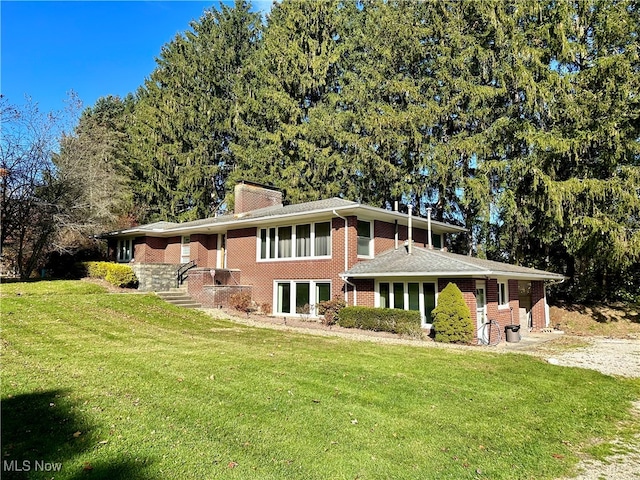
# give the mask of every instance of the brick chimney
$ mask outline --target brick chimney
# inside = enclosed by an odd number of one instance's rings
[[[234,214],[239,214],[262,208],[274,206],[282,206],[282,192],[273,188],[250,182],[244,181],[240,183],[236,184],[234,191],[235,203]]]

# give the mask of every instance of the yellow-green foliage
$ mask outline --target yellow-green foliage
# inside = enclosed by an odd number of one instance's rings
[[[83,262],[82,264],[86,269],[87,276],[94,278],[98,278],[103,279],[107,276],[109,262],[89,261],[91,262]]]
[[[137,285],[138,281],[131,267],[126,265],[108,262],[84,262],[83,265],[86,269],[87,275],[92,278],[98,278],[103,279],[115,286],[120,287],[133,287]]]
[[[440,293],[438,299],[438,306],[432,311],[433,319],[433,327],[435,331],[435,340],[439,342],[450,343],[469,343],[473,340],[474,329],[469,308],[466,304],[462,293],[455,283],[450,283]]]

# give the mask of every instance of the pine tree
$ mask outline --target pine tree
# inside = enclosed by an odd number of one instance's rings
[[[333,113],[328,108],[327,97],[337,94],[338,63],[341,39],[337,29],[340,5],[339,1],[316,1],[312,0],[294,1],[287,0],[274,5],[268,19],[260,51],[253,58],[244,80],[243,108],[240,117],[241,137],[233,148],[238,163],[229,183],[245,178],[274,185],[283,191],[288,202],[298,202],[334,196],[340,193],[344,175],[344,161],[335,149],[325,131],[330,127]]]
[[[226,180],[235,163],[230,147],[237,135],[236,126],[240,100],[237,95],[239,82],[247,59],[256,48],[261,29],[260,16],[250,12],[250,4],[241,0],[232,8],[222,4],[220,11],[213,9],[205,11],[200,19],[191,23],[191,28],[163,47],[157,66],[138,93],[138,101],[131,130],[132,150],[137,178],[137,195],[140,202],[148,205],[148,219],[189,220],[208,216],[225,207]]]

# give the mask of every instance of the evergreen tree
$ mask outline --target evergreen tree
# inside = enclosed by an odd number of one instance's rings
[[[157,67],[139,90],[133,123],[130,132],[135,171],[137,177],[136,194],[140,202],[148,206],[148,219],[187,220],[205,217],[224,207],[226,192],[226,179],[235,162],[229,147],[237,136],[236,126],[240,105],[237,82],[241,79],[245,63],[257,45],[261,29],[260,16],[250,12],[250,3],[240,1],[232,8],[222,4],[220,10],[207,10],[199,20],[191,23],[191,30],[176,36],[174,40],[162,48]]]
[[[338,31],[340,7],[339,1],[286,0],[274,5],[268,19],[261,48],[254,56],[244,78],[243,107],[240,126],[241,136],[233,149],[238,163],[229,183],[245,178],[271,184],[281,189],[289,202],[307,201],[340,194],[344,176],[344,160],[335,149],[326,133],[334,114],[327,106],[328,97],[337,93],[338,61],[342,40]]]
[[[640,212],[639,129],[638,7],[632,2],[583,1],[572,5],[554,2],[519,5],[512,13],[518,20],[518,49],[520,53],[505,87],[514,101],[504,109],[505,119],[494,122],[496,136],[489,142],[500,155],[487,164],[487,170],[498,179],[495,192],[500,215],[497,233],[497,254],[508,256],[512,261],[564,271],[573,281],[568,284],[573,298],[600,299],[614,296],[607,284],[638,262],[640,255],[640,232],[638,222]]]

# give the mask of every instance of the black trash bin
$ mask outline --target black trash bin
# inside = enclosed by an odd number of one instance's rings
[[[519,331],[520,329],[520,325],[506,325],[505,328],[506,342],[519,342],[521,338],[520,335]]]

